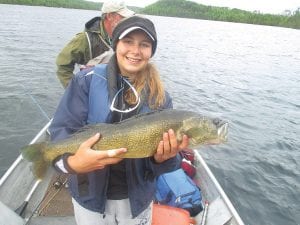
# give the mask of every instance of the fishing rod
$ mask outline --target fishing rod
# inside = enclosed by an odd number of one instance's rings
[[[27,91],[26,90],[25,86],[22,84],[19,85],[22,86],[23,89],[25,93],[25,95],[28,95],[38,108],[42,114],[46,117],[49,122],[50,120],[50,119],[48,115],[47,114],[40,105],[34,97]]]
[[[33,186],[26,197],[24,201],[15,211],[15,212],[23,218],[25,217],[25,211],[30,200],[33,194],[39,185],[41,181],[41,179],[38,179],[34,184]],[[29,96],[32,101],[33,101],[40,111],[47,119],[49,121],[40,132],[40,135],[37,136],[41,137],[44,132],[48,132],[48,129],[52,121],[47,114],[40,105],[34,97],[28,92],[26,90],[25,86],[22,84],[19,85],[22,86],[25,92],[25,94]],[[32,143],[37,142],[35,141],[39,139],[37,138],[36,138]]]
[[[23,84],[19,84],[24,90],[26,95],[30,97],[30,98],[38,108],[43,115],[47,118],[48,122],[29,144],[33,144],[34,143],[46,132],[48,132],[48,129],[52,121],[47,114],[40,105],[34,97],[28,92]],[[30,200],[33,194],[39,185],[41,181],[40,179],[36,181],[35,182],[29,192],[24,201],[15,211],[17,214],[23,218],[25,217],[25,211]],[[4,183],[13,171],[23,159],[22,155],[20,154],[13,164],[1,178],[0,181],[0,187]]]
[[[49,121],[45,126],[36,136],[29,144],[31,144],[37,141],[48,128],[50,125],[52,121],[47,114],[42,108],[34,97],[28,92],[27,92],[25,87],[23,84],[19,84],[23,89],[26,95],[28,95],[30,98],[35,104],[41,112],[47,119]],[[21,154],[17,158],[12,165],[1,178],[0,181],[0,187],[1,187],[8,177],[17,166],[22,160],[23,158]]]

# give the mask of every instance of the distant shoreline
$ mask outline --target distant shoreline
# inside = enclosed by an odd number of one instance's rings
[[[300,7],[293,12],[287,10],[285,15],[263,14],[259,12],[253,12],[237,9],[232,9],[225,7],[220,7],[208,6],[189,1],[181,0],[160,0],[144,8],[130,6],[128,7],[138,13],[151,15],[175,17],[199,19],[218,21],[235,22],[261,25],[276,26],[289,28],[300,29]],[[52,7],[67,8],[93,10],[100,10],[103,3],[80,0],[35,0],[34,4],[29,0],[0,0],[0,4],[13,4],[18,5],[41,6]]]

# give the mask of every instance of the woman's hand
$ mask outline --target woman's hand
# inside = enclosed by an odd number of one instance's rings
[[[85,173],[93,171],[97,169],[103,169],[106,165],[115,164],[124,159],[120,158],[114,158],[117,156],[127,151],[126,148],[115,149],[104,151],[99,151],[91,149],[92,146],[98,141],[100,137],[99,133],[96,134],[96,135],[90,138],[81,144],[79,148],[75,154],[68,157],[67,162],[70,168],[74,170],[75,172],[80,173]]]
[[[187,135],[183,135],[183,139],[180,145],[178,145],[175,133],[174,132],[171,128],[169,131],[164,133],[163,136],[163,140],[159,143],[156,154],[155,153],[154,158],[157,163],[161,163],[173,157],[175,157],[178,152],[188,147],[188,143],[189,141]]]

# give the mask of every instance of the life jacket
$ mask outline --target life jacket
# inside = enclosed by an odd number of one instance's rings
[[[101,64],[94,68],[92,75],[90,74],[92,77],[89,90],[89,106],[87,122],[88,124],[103,123],[109,123],[111,120],[111,113],[109,107],[110,102],[108,90],[107,73],[107,66],[103,64]],[[104,91],[98,91],[100,90],[106,90]],[[105,82],[102,81],[105,80]]]

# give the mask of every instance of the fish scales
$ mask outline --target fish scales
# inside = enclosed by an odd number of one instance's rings
[[[130,120],[120,124],[116,124],[117,128],[116,131],[112,131],[112,129],[104,130],[99,129],[102,138],[94,147],[94,149],[99,150],[105,150],[119,148],[126,146],[127,152],[120,156],[126,158],[138,158],[152,156],[155,152],[164,132],[171,128],[176,129],[176,127],[172,126],[170,117],[167,121],[162,122],[156,118],[146,120],[145,118],[139,118],[136,120]],[[179,127],[180,123],[177,123],[177,127]],[[115,126],[113,124],[112,128]]]

